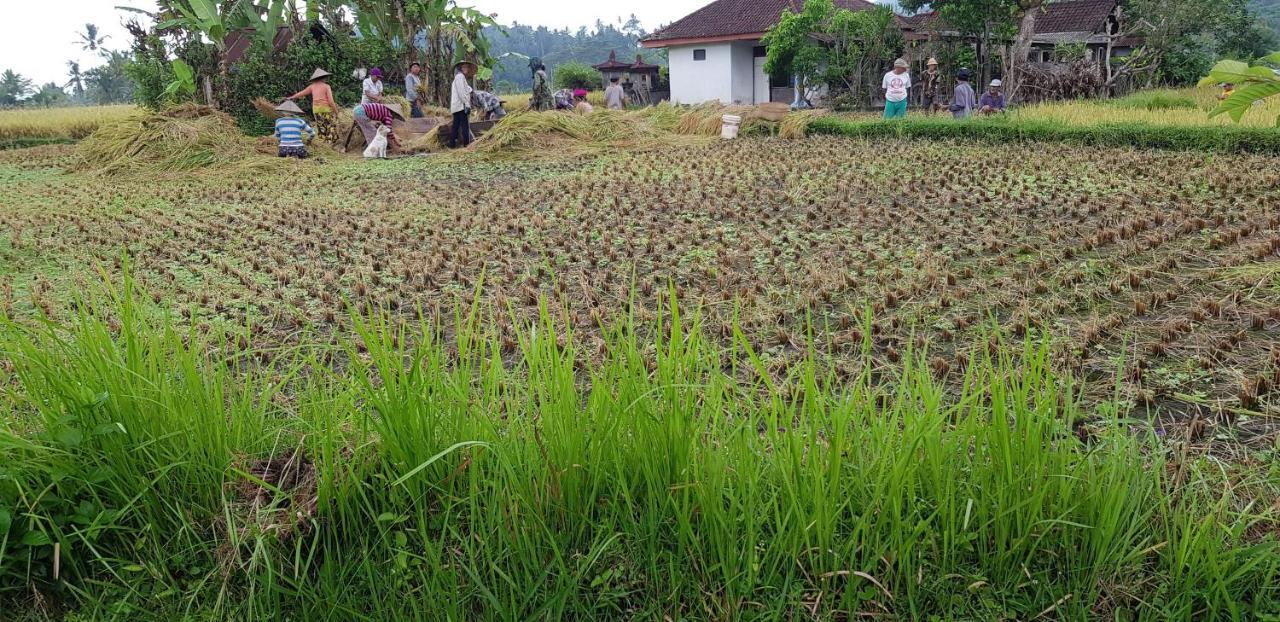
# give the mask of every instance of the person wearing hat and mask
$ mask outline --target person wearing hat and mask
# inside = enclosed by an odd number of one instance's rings
[[[893,69],[884,75],[882,82],[882,90],[886,101],[884,119],[892,119],[905,118],[907,111],[907,96],[912,83],[908,69],[909,65],[904,59],[898,58],[894,63]]]
[[[393,120],[404,120],[403,114],[391,107],[381,103],[372,102],[358,105],[353,109],[353,117],[356,124],[360,129],[367,145],[373,140],[377,133],[378,124],[393,128]],[[396,136],[393,131],[387,136],[388,144],[392,149],[399,149],[399,144]]]
[[[299,116],[303,111],[297,104],[287,98],[274,109],[284,114],[275,121],[274,137],[279,141],[278,157],[291,157],[305,159],[309,155],[302,136],[306,135],[306,140],[314,139],[316,133],[306,121]]]
[[[545,64],[537,63],[534,73],[534,83],[530,105],[530,109],[534,111],[544,111],[551,110],[555,105],[550,87],[549,87]]]
[[[970,69],[962,68],[959,72],[957,85],[954,91],[950,109],[955,118],[967,118],[971,116],[976,106],[976,94],[969,82],[973,79]]]
[[[290,101],[305,97],[311,97],[312,110],[317,134],[321,139],[331,143],[336,143],[338,139],[336,116],[337,105],[332,90],[326,81],[331,74],[322,69],[317,68],[310,77],[310,83],[308,87],[288,97]]]
[[[999,114],[1005,112],[1006,106],[1005,98],[1000,91],[1002,85],[1002,81],[998,79],[993,79],[990,84],[988,91],[983,94],[979,100],[978,105],[978,110],[980,114],[985,115]]]
[[[922,95],[922,105],[926,114],[933,114],[940,110],[943,102],[941,95],[942,82],[936,58],[929,58],[927,62],[927,71],[923,74]]]
[[[382,80],[382,73],[380,68],[375,67],[369,71],[369,76],[363,80],[361,104],[376,103],[381,103],[383,99],[384,84]]]
[[[471,109],[471,99],[472,89],[469,83],[469,79],[474,76],[478,67],[470,61],[461,60],[454,64],[454,70],[455,74],[451,88],[451,100],[450,111],[452,115],[452,125],[449,146],[454,149],[460,144],[464,147],[469,146],[471,136],[469,121]]]

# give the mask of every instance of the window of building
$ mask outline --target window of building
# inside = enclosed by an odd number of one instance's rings
[[[706,61],[706,49],[694,49],[693,52],[693,61]]]
[[[762,58],[767,57],[767,51],[765,46],[753,46],[753,57],[758,58]]]

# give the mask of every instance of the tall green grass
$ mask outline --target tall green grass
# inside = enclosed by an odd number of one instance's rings
[[[272,354],[244,351],[228,335],[203,335],[141,303],[127,288],[85,305],[67,325],[5,326],[0,352],[12,365],[15,409],[37,417],[39,433],[0,432],[0,597],[5,611],[68,608],[90,619],[520,620],[599,619],[743,620],[888,616],[904,619],[1254,619],[1278,606],[1280,550],[1274,537],[1256,537],[1275,515],[1243,502],[1211,459],[1185,459],[1175,485],[1163,446],[1115,421],[1087,441],[1072,433],[1083,414],[1036,343],[1010,345],[1011,354],[973,362],[954,391],[917,363],[907,362],[891,384],[839,380],[816,353],[778,378],[740,335],[727,350],[702,338],[698,320],[673,308],[651,327],[625,322],[610,331],[602,361],[577,353],[548,310],[539,324],[522,328],[514,351],[493,336],[494,318],[481,308],[464,309],[449,326],[361,315],[342,352],[319,348]],[[275,488],[252,465],[268,456],[314,468],[314,515],[308,478]],[[1264,473],[1251,486],[1280,487]]]

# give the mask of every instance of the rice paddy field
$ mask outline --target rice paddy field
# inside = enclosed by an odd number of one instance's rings
[[[527,147],[553,125],[561,141],[585,131],[563,118],[516,117],[508,132],[463,153],[369,162],[329,154],[306,163],[240,155],[252,147],[195,143],[189,153],[127,165],[93,142],[0,152],[0,586],[0,607],[21,619],[640,620],[1270,620],[1280,614],[1280,170],[1271,156],[1093,147],[834,137],[697,140],[697,118],[606,115],[571,157],[536,157]],[[685,124],[687,140],[622,141],[620,136]]]
[[[0,110],[0,148],[10,145],[23,146],[28,144],[77,141],[90,135],[104,123],[120,120],[136,112],[136,107],[129,105],[113,105],[35,109],[18,109]]]

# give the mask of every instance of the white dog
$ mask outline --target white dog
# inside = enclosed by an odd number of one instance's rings
[[[389,126],[379,124],[377,128],[377,132],[375,136],[362,154],[366,158],[387,159],[387,154],[388,142],[387,137],[391,130]]]

